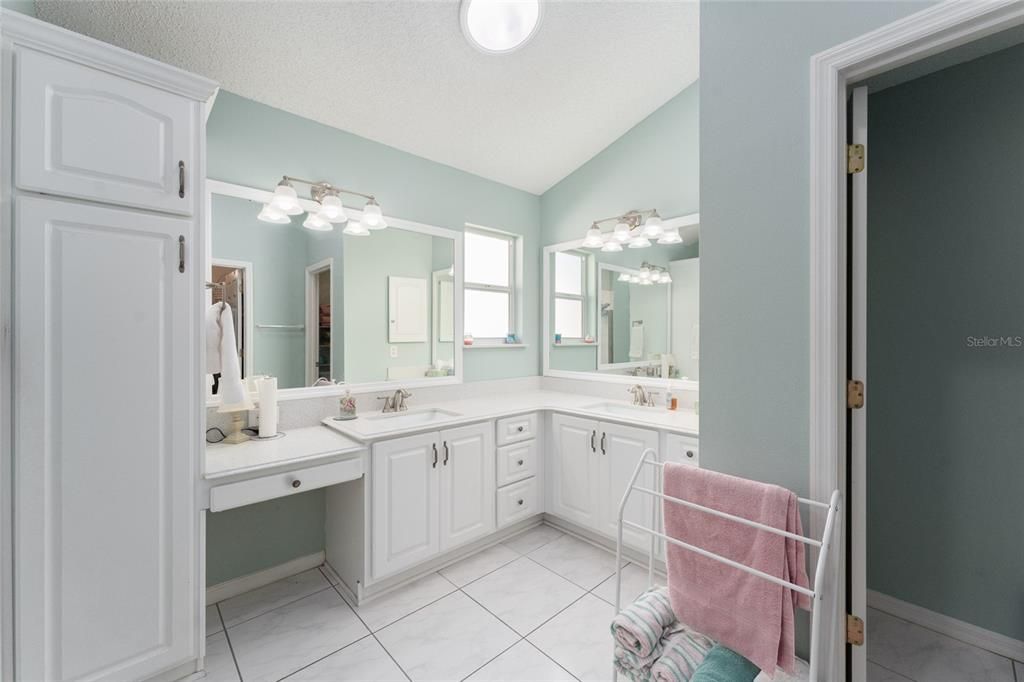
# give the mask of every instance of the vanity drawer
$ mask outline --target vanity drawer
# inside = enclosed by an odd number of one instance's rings
[[[537,448],[535,439],[497,448],[497,486],[503,486],[523,479],[536,474]]]
[[[361,456],[352,459],[301,469],[223,485],[212,488],[210,492],[210,511],[217,512],[271,499],[300,493],[360,478],[363,474],[363,460]]]
[[[504,418],[497,420],[497,431],[496,442],[499,446],[530,439],[536,438],[538,427],[537,413]]]
[[[697,438],[683,435],[669,433],[665,435],[665,461],[670,461],[678,463],[691,464],[695,466],[699,466],[699,442]]]
[[[537,480],[534,476],[523,481],[506,486],[497,491],[497,526],[501,528],[532,516],[538,513]]]

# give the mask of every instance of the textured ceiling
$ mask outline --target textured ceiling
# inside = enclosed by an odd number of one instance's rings
[[[228,91],[538,195],[552,186],[698,78],[698,6],[696,2],[546,1],[541,27],[533,40],[515,53],[496,56],[479,53],[464,40],[459,23],[459,3],[452,1],[381,0],[374,2],[96,1],[38,0],[37,13],[41,19],[212,78]]]

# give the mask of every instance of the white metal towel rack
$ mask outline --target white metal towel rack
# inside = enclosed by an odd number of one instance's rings
[[[839,613],[835,610],[824,611],[826,596],[834,602],[839,591],[826,589],[827,561],[835,527],[840,513],[841,497],[839,490],[834,490],[828,503],[798,497],[800,503],[809,507],[828,510],[821,539],[809,538],[689,501],[666,495],[660,491],[638,485],[637,480],[644,466],[652,466],[662,474],[666,463],[658,461],[656,450],[647,447],[643,452],[635,468],[619,506],[616,548],[616,578],[615,605],[616,613],[621,612],[621,589],[623,530],[625,526],[650,535],[648,563],[648,587],[653,586],[654,558],[658,538],[674,545],[808,596],[812,601],[812,619],[809,682],[817,682],[822,677],[821,664],[821,653],[824,623],[823,613]],[[819,550],[812,588],[804,587],[703,549],[658,531],[658,511],[663,506],[652,502],[651,523],[650,527],[624,519],[624,511],[634,491],[643,494],[801,542]],[[656,486],[661,485],[663,476],[655,476]],[[618,680],[617,671],[613,671],[613,679]]]

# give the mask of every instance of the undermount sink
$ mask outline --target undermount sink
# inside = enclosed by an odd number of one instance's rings
[[[649,406],[643,406],[614,402],[602,402],[585,406],[583,409],[590,411],[633,416],[649,412],[656,408]]]
[[[349,429],[369,435],[394,431],[421,426],[428,426],[434,423],[448,421],[461,415],[455,412],[434,408],[389,413],[379,413],[367,416],[362,416],[355,420],[344,422],[334,422],[339,430],[344,429]]]

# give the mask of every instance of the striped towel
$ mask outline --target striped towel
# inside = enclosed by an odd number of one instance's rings
[[[664,652],[650,668],[650,679],[654,682],[687,682],[704,659],[710,649],[716,644],[707,636],[685,627],[680,627],[666,638],[662,644]]]
[[[657,587],[645,592],[632,604],[628,606],[612,619],[611,630],[617,646],[621,646],[624,651],[640,659],[648,659],[654,655],[666,630],[675,623],[676,619],[669,600],[667,588]]]

